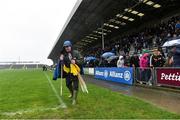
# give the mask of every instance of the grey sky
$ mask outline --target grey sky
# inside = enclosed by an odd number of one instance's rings
[[[57,37],[66,21],[69,15],[77,0],[0,0],[0,61],[7,61],[18,60],[19,56],[21,60],[27,60],[44,61],[47,57],[55,42]]]

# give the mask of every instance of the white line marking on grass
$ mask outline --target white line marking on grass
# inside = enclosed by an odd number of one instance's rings
[[[14,112],[8,112],[0,113],[0,115],[10,116],[21,115],[27,113],[40,112],[51,110],[57,110],[60,108],[58,107],[54,108],[40,108],[34,109],[22,110]]]
[[[59,101],[59,103],[62,105],[59,107],[66,108],[67,108],[66,104],[65,104],[60,96],[59,96],[57,91],[56,90],[49,77],[47,74],[47,73],[44,72],[44,74],[46,77],[51,87]]]

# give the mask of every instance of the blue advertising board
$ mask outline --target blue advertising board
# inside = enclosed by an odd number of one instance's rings
[[[111,68],[101,67],[97,67],[99,68],[95,68],[94,75],[95,73],[95,78],[98,79],[106,80],[111,81],[117,82],[125,84],[132,85],[133,83],[133,68],[114,68],[116,67]]]

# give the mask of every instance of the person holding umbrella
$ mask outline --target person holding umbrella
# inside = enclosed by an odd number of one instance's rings
[[[173,55],[172,60],[173,58],[173,65],[171,66],[176,67],[180,67],[180,45],[175,45],[177,46],[172,46],[171,52],[172,50]]]
[[[169,48],[170,48],[170,53],[168,54],[171,54],[172,58],[171,56],[171,61],[172,67],[180,67],[180,38],[176,39],[173,39],[168,41],[164,43],[162,47]]]

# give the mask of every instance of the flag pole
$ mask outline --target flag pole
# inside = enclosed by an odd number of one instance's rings
[[[61,74],[60,87],[60,96],[62,96],[63,88],[62,84],[63,76],[63,70],[62,63],[60,63],[61,65]]]

